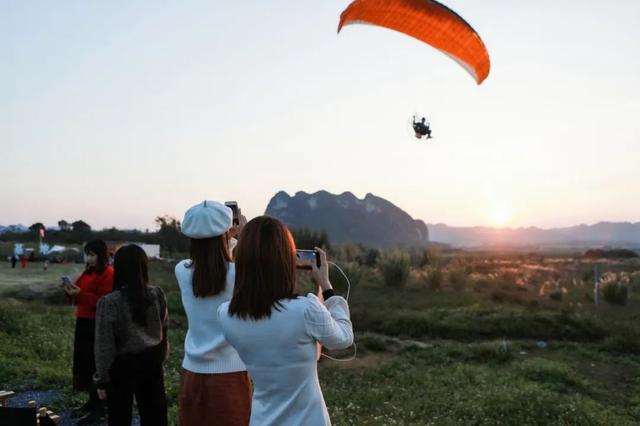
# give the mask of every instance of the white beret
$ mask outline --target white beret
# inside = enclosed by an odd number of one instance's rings
[[[206,200],[188,209],[185,214],[181,229],[183,234],[190,238],[197,239],[209,238],[219,236],[225,233],[232,225],[233,214],[231,209],[223,204],[215,201]]]

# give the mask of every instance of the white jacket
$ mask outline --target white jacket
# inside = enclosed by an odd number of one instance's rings
[[[280,310],[272,309],[271,318],[257,321],[240,319],[228,315],[228,303],[222,304],[218,310],[223,333],[226,339],[239,353],[253,381],[253,398],[250,424],[257,426],[277,425],[282,426],[292,425],[325,426],[331,424],[319,383],[317,371],[317,342],[330,349],[346,348],[353,343],[353,334],[347,301],[339,296],[333,296],[323,303],[312,293],[307,296],[283,301]]]

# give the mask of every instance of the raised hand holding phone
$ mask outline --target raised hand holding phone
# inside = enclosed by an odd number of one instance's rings
[[[315,262],[311,262],[311,270],[312,276],[317,285],[320,287],[322,292],[333,288],[329,280],[329,273],[327,257],[325,251],[318,247],[313,248],[318,254],[320,258],[320,267]]]

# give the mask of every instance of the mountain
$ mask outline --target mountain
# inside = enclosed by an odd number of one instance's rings
[[[331,243],[359,243],[365,246],[378,248],[394,246],[422,247],[429,243],[429,235],[427,227],[423,221],[414,219],[400,208],[386,200],[369,193],[363,199],[359,199],[350,192],[345,192],[339,195],[332,194],[326,191],[321,191],[311,194],[301,191],[292,196],[281,190],[270,201],[266,209],[265,214],[278,218],[293,228],[300,227],[326,231]]]
[[[0,225],[0,234],[12,232],[10,233],[18,233],[27,232],[29,228],[21,224],[16,224],[18,225],[14,225],[4,226]]]
[[[640,248],[640,222],[635,223],[627,222],[600,222],[593,225],[581,225],[563,228],[543,229],[534,227],[520,228],[458,227],[453,227],[442,224],[429,225],[431,240],[457,246],[484,246],[488,245],[509,246],[579,246],[615,245],[619,247]]]

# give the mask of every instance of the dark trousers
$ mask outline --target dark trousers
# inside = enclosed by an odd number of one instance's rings
[[[133,399],[135,397],[142,426],[166,426],[168,422],[167,417],[167,407],[163,375],[163,371],[160,348],[156,347],[137,354],[128,354],[117,357],[110,370],[111,380],[107,388],[108,422],[109,426],[126,426],[131,424]]]
[[[76,320],[74,341],[73,364],[73,386],[76,391],[95,392],[93,381],[93,375],[96,369],[94,354],[95,326],[95,319],[77,318]]]

